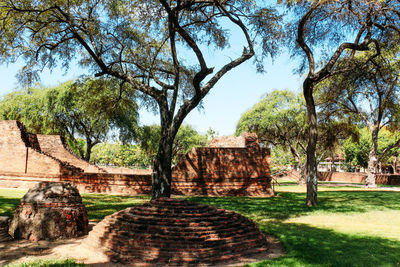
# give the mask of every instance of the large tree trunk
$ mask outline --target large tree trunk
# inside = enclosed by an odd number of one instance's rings
[[[308,123],[309,137],[308,141],[306,162],[307,180],[307,191],[306,206],[317,206],[317,183],[318,185],[317,176],[317,163],[316,158],[317,132],[317,117],[313,95],[313,83],[309,79],[305,79],[303,86],[303,91],[307,107]]]
[[[90,162],[91,152],[93,145],[90,139],[91,138],[86,137],[86,149],[83,160]]]
[[[376,187],[376,182],[375,184],[376,179],[376,175],[378,168],[378,157],[377,153],[378,149],[378,141],[379,127],[374,127],[371,132],[371,139],[372,143],[371,148],[369,154],[368,165],[366,182],[366,186],[369,187]]]
[[[172,179],[171,177],[172,173],[171,169],[172,161],[172,148],[173,140],[169,137],[162,137],[160,141],[157,155],[154,161],[153,167],[152,178],[152,199],[156,199],[162,197],[170,197],[171,193],[171,183]]]

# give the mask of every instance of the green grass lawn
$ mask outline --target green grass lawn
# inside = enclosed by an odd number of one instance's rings
[[[277,187],[278,196],[274,198],[224,197],[186,197],[192,201],[208,204],[235,211],[256,221],[263,232],[274,235],[280,239],[284,245],[287,254],[281,258],[256,263],[251,266],[400,266],[400,192],[392,192],[376,190],[368,190],[356,187],[321,187],[318,195],[319,205],[313,208],[305,206],[305,186],[289,185]],[[121,209],[146,201],[148,197],[128,197],[92,194],[84,194],[83,199],[88,211],[89,220],[99,220],[105,216]],[[0,190],[0,215],[9,214],[13,211],[23,193],[9,190]]]

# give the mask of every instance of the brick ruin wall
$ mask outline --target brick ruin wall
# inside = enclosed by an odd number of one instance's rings
[[[28,134],[23,125],[15,121],[0,121],[0,187],[23,188],[30,188],[40,181],[66,181],[73,182],[79,189],[82,194],[91,192],[118,194],[151,194],[151,170],[130,170],[123,168],[100,168],[78,158],[69,151],[60,136],[51,136]],[[244,195],[269,196],[273,195],[269,166],[269,151],[260,147],[253,137],[242,137],[239,145],[236,139],[235,148],[222,147],[217,141],[214,147],[194,149],[186,155],[182,162],[173,168],[173,175],[172,190],[173,194],[197,195]]]
[[[28,174],[26,173],[37,174],[44,173],[52,175],[56,175],[66,171],[59,161],[42,153],[38,149],[38,143],[34,135],[28,135],[25,130],[23,125],[15,121],[0,121],[0,170],[3,175],[12,174]]]
[[[81,159],[74,154],[69,148],[65,141],[61,136],[57,135],[44,135],[38,134],[37,139],[40,145],[40,150],[71,165],[79,168],[88,173],[105,173],[106,171],[99,167],[95,165]]]
[[[243,148],[211,147],[194,148],[184,157],[182,161],[173,168],[173,188],[176,193],[199,195],[231,195],[242,196],[247,195],[258,196],[268,196],[273,195],[269,165],[270,163],[270,154],[268,149],[262,148],[255,149]]]
[[[342,172],[319,172],[318,175],[318,180],[321,181],[342,182],[359,183],[365,184],[366,182],[366,176],[368,176],[364,173]],[[376,178],[376,182],[377,184],[388,185],[400,185],[400,175],[392,174],[378,174]]]

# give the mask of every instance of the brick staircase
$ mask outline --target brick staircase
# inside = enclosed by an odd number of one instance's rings
[[[85,246],[92,248],[103,248],[111,261],[143,266],[165,265],[172,266],[212,266],[230,263],[240,258],[258,255],[267,251],[268,247],[265,237],[259,230],[254,222],[239,214],[210,206],[194,203],[181,199],[160,198],[147,203],[126,209],[108,216],[93,228],[89,235],[83,242]]]

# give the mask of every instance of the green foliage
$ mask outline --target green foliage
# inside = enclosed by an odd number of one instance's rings
[[[88,265],[76,263],[77,262],[75,260],[67,259],[64,260],[41,260],[31,261],[27,263],[12,264],[6,265],[4,266],[7,267],[84,267]]]
[[[274,146],[271,151],[271,157],[272,165],[274,166],[278,166],[278,168],[282,166],[288,166],[295,165],[298,163],[293,159],[293,155],[290,154],[290,152],[283,148],[279,146]]]
[[[119,143],[114,144],[108,143],[100,143],[93,147],[90,161],[94,163],[94,164],[115,166],[128,167],[142,168],[150,166],[152,162],[150,157],[145,154],[139,145],[132,145],[126,144],[126,145]]]
[[[83,202],[88,212],[88,219],[90,220],[101,221],[104,217],[112,214],[116,212],[135,205],[141,204],[146,201],[148,201],[151,199],[147,196],[119,196],[115,195],[95,194],[83,194],[82,196]]]
[[[298,133],[305,133],[305,113],[304,102],[301,95],[297,95],[291,91],[285,90],[274,90],[263,97],[260,102],[256,104],[249,110],[243,114],[238,123],[236,129],[236,136],[246,131],[252,131],[257,133],[260,139],[264,142],[274,144],[287,142],[292,136],[297,137]]]
[[[306,111],[304,105],[304,101],[301,95],[287,90],[275,90],[270,93],[266,94],[262,99],[249,110],[242,115],[236,127],[236,136],[244,132],[256,132],[261,142],[265,145],[272,145],[276,149],[284,151],[290,151],[292,157],[296,162],[299,167],[305,152],[306,135],[307,131],[306,116]],[[278,160],[282,162],[282,159]]]
[[[69,81],[58,86],[49,88],[32,88],[11,93],[3,97],[0,107],[0,119],[19,120],[26,126],[28,131],[35,133],[48,134],[59,134],[66,137],[68,143],[83,159],[89,159],[91,150],[94,145],[107,139],[111,133],[118,133],[121,141],[131,141],[136,137],[138,115],[134,92],[129,86],[120,84],[114,79],[96,79],[84,78],[74,82]]]
[[[360,166],[364,168],[368,168],[368,162],[369,154],[372,143],[371,134],[368,128],[364,127],[365,128],[360,129],[360,136],[358,142],[350,138],[346,139],[343,144],[343,148],[345,155],[346,161],[352,166]],[[382,155],[383,151],[388,147],[393,145],[400,137],[400,134],[397,132],[394,133],[383,127],[379,132],[378,141],[378,155]],[[388,160],[393,156],[397,156],[400,151],[399,147],[391,149],[389,153],[386,153],[384,159],[383,157],[382,163],[388,163]]]
[[[178,131],[173,144],[172,159],[174,164],[178,163],[182,157],[194,147],[205,146],[209,139],[208,135],[203,135],[198,133],[192,126],[188,125],[182,125]],[[161,127],[158,125],[152,125],[148,126],[144,126],[142,129],[142,134],[139,141],[140,145],[143,150],[144,154],[151,159],[155,157],[158,149],[158,145],[160,141],[160,135]],[[215,132],[210,129],[209,133],[214,136]]]
[[[153,198],[170,195],[171,165],[173,160],[170,150],[180,127],[186,116],[201,103],[204,98],[222,77],[254,56],[257,47],[261,49],[260,57],[276,54],[282,36],[281,17],[270,4],[253,0],[223,1],[190,1],[144,0],[130,1],[122,0],[99,1],[95,0],[81,1],[42,1],[26,0],[22,1],[4,0],[0,2],[0,62],[14,62],[20,56],[27,62],[20,75],[21,82],[30,83],[38,78],[37,73],[46,67],[51,69],[60,63],[67,69],[72,59],[78,59],[81,65],[90,69],[95,76],[113,77],[123,84],[128,84],[138,92],[144,106],[155,111],[159,111],[161,128],[157,156],[153,169]],[[229,53],[224,62],[219,62],[218,67],[210,66],[213,56],[210,50],[223,50]],[[231,49],[229,39],[231,32],[235,35],[234,40],[241,42]]]

